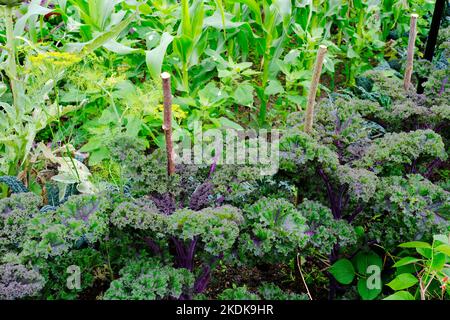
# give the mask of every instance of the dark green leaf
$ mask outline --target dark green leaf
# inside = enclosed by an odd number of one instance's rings
[[[351,262],[347,259],[340,259],[333,264],[329,270],[331,274],[335,277],[338,282],[348,285],[352,282],[355,276],[355,271],[353,266]]]
[[[355,261],[356,269],[358,273],[365,276],[367,273],[367,269],[368,267],[373,265],[378,266],[381,270],[382,264],[382,260],[377,254],[372,251],[368,252],[362,252],[358,253],[355,257]]]
[[[381,285],[380,288],[369,289],[368,282],[367,284],[368,279],[364,278],[360,278],[358,281],[357,286],[358,293],[359,293],[363,300],[372,300],[376,298],[381,292]]]

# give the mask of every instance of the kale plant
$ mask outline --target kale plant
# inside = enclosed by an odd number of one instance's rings
[[[36,271],[19,264],[6,263],[8,264],[0,265],[0,300],[10,300],[21,299],[27,297],[36,296],[44,286],[45,282],[44,278]]]
[[[284,291],[276,285],[272,283],[264,283],[258,288],[258,292],[260,296],[263,300],[279,300],[283,301],[288,300],[309,300],[308,296],[305,294],[298,294]]]
[[[21,244],[22,252],[23,257],[36,258],[46,258],[60,255],[67,252],[75,246],[79,246],[83,243],[94,243],[102,238],[108,230],[109,221],[106,210],[110,206],[105,197],[98,195],[80,195],[70,197],[66,203],[54,211],[39,212],[29,221],[26,236],[26,241]]]
[[[370,209],[362,214],[359,218],[360,224],[367,225],[369,238],[375,240],[388,250],[392,249],[405,239],[414,240],[430,240],[433,234],[449,232],[450,228],[450,193],[429,181],[422,176],[412,174],[404,178],[397,176],[382,178],[379,183]]]
[[[223,253],[230,249],[239,235],[239,226],[243,221],[242,215],[239,209],[226,205],[214,208],[205,208],[199,211],[195,211],[187,208],[177,210],[169,215],[162,211],[147,197],[133,202],[126,202],[119,205],[111,215],[111,223],[120,229],[137,230],[141,236],[141,240],[149,245],[154,254],[161,255],[168,244],[174,247],[174,265],[179,268],[184,268],[190,271],[194,271],[194,259],[197,253],[203,252],[203,258],[207,259],[195,283],[195,291],[200,292],[205,289],[210,277],[212,266],[219,259],[223,257]]]
[[[122,183],[130,185],[133,195],[138,196],[153,194],[165,194],[171,192],[180,192],[176,187],[179,182],[179,176],[168,177],[166,167],[160,164],[168,162],[165,153],[158,150],[147,155],[145,151],[145,146],[141,140],[125,135],[119,135],[110,141],[109,147],[111,151],[111,156],[112,160],[119,164]]]
[[[218,295],[218,300],[284,300],[282,301],[291,300],[310,300],[306,294],[297,294],[289,292],[285,292],[273,283],[264,283],[258,287],[257,292],[252,292],[245,286],[239,286],[233,285],[233,287],[226,289]]]
[[[432,129],[436,132],[440,133],[444,133],[448,127],[449,113],[448,102],[450,98],[449,82],[450,70],[450,44],[448,40],[441,43],[437,51],[438,55],[432,63],[426,60],[418,60],[416,66],[420,77],[426,79],[424,85],[424,94],[418,94],[397,89],[402,87],[402,79],[398,77],[395,71],[391,69],[381,69],[369,71],[362,76],[373,84],[368,87],[356,87],[356,94],[370,103],[376,103],[374,109],[366,116],[377,122],[390,131],[408,131],[420,129]]]
[[[72,300],[80,298],[80,294],[93,287],[96,280],[104,282],[108,282],[110,277],[110,271],[107,267],[104,258],[100,252],[92,248],[85,248],[77,250],[72,250],[65,254],[47,260],[45,265],[39,271],[46,280],[45,288],[42,291],[44,296],[48,299],[55,300]],[[79,267],[81,272],[80,282],[81,288],[68,288],[67,281],[69,275],[68,271],[71,266],[75,266]]]
[[[333,249],[335,244],[339,243],[343,247],[351,246],[356,243],[356,235],[353,227],[344,219],[334,219],[331,210],[327,207],[315,201],[306,200],[296,208],[300,211],[307,221],[308,229],[306,233],[308,237],[308,243],[312,248],[321,254],[328,255]]]
[[[413,132],[390,133],[381,138],[375,140],[372,145],[368,148],[366,153],[357,163],[358,166],[368,168],[381,175],[401,175],[405,172],[416,173],[421,170],[428,176],[432,167],[422,166],[426,164],[432,165],[432,160],[446,160],[447,156],[444,144],[440,135],[431,130],[418,130]]]
[[[192,290],[194,282],[194,277],[191,272],[183,268],[175,268],[166,265],[162,265],[158,260],[152,259],[141,259],[137,261],[132,261],[119,272],[120,278],[111,282],[110,288],[106,291],[103,298],[106,300],[148,300],[177,299],[190,298],[192,295]]]
[[[16,194],[12,194],[9,198],[0,199],[0,254],[10,251],[17,252],[20,246],[27,238],[26,232],[29,220],[34,216],[38,214],[42,201],[41,198],[32,193],[20,193]]]
[[[158,149],[149,154],[145,154],[145,148],[139,140],[133,138],[119,136],[111,142],[112,160],[120,164],[122,180],[131,187],[131,192],[135,197],[150,196],[161,211],[170,214],[179,208],[189,208],[193,210],[199,210],[211,206],[227,203],[235,205],[253,201],[258,198],[258,188],[261,178],[259,167],[245,165],[222,165],[212,164],[211,166],[178,164],[174,175],[168,176],[166,168],[160,164],[168,162],[166,152]]]
[[[247,231],[240,236],[239,248],[240,252],[239,254],[240,260],[246,260],[251,257],[257,257],[258,261],[273,262],[287,261],[291,258],[301,249],[306,246],[307,240],[306,232],[308,228],[306,224],[306,220],[300,211],[296,209],[294,205],[282,198],[278,199],[263,198],[254,204],[245,209],[245,225],[244,227]]]
[[[296,188],[297,209],[307,221],[310,245],[319,253],[324,254],[328,251],[330,265],[344,255],[351,254],[350,250],[358,250],[355,229],[364,227],[366,240],[362,245],[367,246],[376,243],[391,248],[397,243],[407,238],[411,240],[429,239],[433,232],[440,232],[448,226],[447,202],[448,194],[428,180],[447,159],[445,140],[437,131],[438,115],[432,115],[436,119],[430,127],[415,126],[401,119],[407,117],[418,119],[416,114],[408,113],[412,102],[416,106],[418,97],[394,88],[401,87],[395,74],[378,71],[369,73],[370,86],[366,90],[379,90],[377,95],[361,94],[359,99],[348,95],[334,95],[317,105],[315,128],[310,135],[302,131],[303,112],[293,117],[281,141],[280,176],[291,179]],[[330,297],[334,297],[337,286],[331,277]],[[424,101],[418,105],[427,109],[428,120],[431,106]],[[407,132],[398,132],[404,128],[408,128]],[[396,123],[391,119],[396,114]],[[392,105],[397,110],[392,112]]]
[[[245,286],[239,286],[239,287],[235,285],[234,284],[232,288],[225,289],[222,293],[218,295],[218,300],[258,300],[261,298],[255,293],[249,292],[248,288]]]

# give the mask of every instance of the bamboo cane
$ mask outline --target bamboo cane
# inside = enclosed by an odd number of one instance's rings
[[[313,73],[313,76],[310,89],[308,96],[305,123],[305,132],[309,133],[312,131],[313,125],[314,109],[316,96],[321,74],[324,61],[327,50],[327,46],[321,45],[318,50],[317,57]]]
[[[417,14],[413,14],[411,15],[410,24],[410,28],[408,48],[407,55],[407,62],[405,70],[404,79],[404,88],[405,90],[409,90],[411,86],[411,80],[413,71],[414,57],[414,52],[417,33],[417,22],[418,16]]]
[[[172,98],[171,87],[170,74],[164,71],[161,75],[163,87],[164,107],[164,116],[163,129],[165,133],[166,146],[167,156],[167,170],[169,176],[175,174],[174,152],[173,148],[172,131]]]

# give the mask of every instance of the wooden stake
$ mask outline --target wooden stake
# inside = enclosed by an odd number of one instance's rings
[[[313,127],[313,122],[315,101],[322,71],[323,64],[327,51],[327,47],[322,44],[319,48],[315,65],[313,73],[313,76],[310,89],[308,96],[305,123],[305,132],[310,133]]]
[[[414,52],[417,33],[417,22],[418,16],[417,14],[413,14],[411,15],[410,24],[410,28],[408,48],[407,55],[407,62],[405,70],[404,79],[404,88],[405,90],[409,90],[411,86],[411,81],[413,70],[414,56]]]
[[[167,168],[169,176],[175,174],[174,152],[173,148],[172,131],[172,98],[171,87],[170,74],[164,71],[161,75],[163,87],[164,107],[164,116],[163,129],[165,133],[166,146],[167,156]]]

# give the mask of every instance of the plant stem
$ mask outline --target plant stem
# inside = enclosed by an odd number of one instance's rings
[[[163,83],[164,105],[164,118],[163,129],[165,133],[166,142],[167,160],[168,162],[167,167],[169,177],[175,173],[174,153],[173,149],[172,132],[172,95],[171,90],[170,73],[164,72],[161,76]]]
[[[305,287],[307,291],[307,294],[311,301],[312,299],[313,301],[312,295],[311,295],[308,287],[304,277],[303,274],[301,267],[301,259],[300,254],[297,254],[297,264],[302,280]]]
[[[333,275],[332,276],[329,272],[329,300],[334,300],[336,296],[337,286],[337,282]],[[338,260],[339,249],[339,245],[335,244],[329,256],[329,264],[332,265]]]
[[[13,12],[13,8],[5,5],[4,12],[6,28],[7,43],[6,45],[9,52],[8,63],[8,76],[10,79],[11,89],[13,97],[13,105],[18,109],[18,82],[17,84],[18,79],[16,59],[16,50],[14,34]]]
[[[226,43],[227,37],[226,26],[225,11],[222,0],[217,0],[217,3],[221,17],[222,25],[223,27],[224,39]]]
[[[183,85],[187,93],[189,94],[190,91],[189,86],[189,78],[188,69],[188,65],[187,63],[183,63],[182,71],[182,75]]]
[[[262,91],[261,98],[261,104],[260,108],[259,119],[260,125],[264,125],[266,120],[267,106],[267,102],[266,97],[264,91],[267,85],[269,76],[269,71],[271,55],[270,54],[272,42],[272,38],[270,34],[266,34],[266,45],[265,52],[263,57],[262,66],[263,69],[261,86],[263,93]]]
[[[261,95],[261,100],[259,116],[259,122],[262,127],[264,125],[266,121],[267,107],[267,103],[264,91],[263,91]]]

